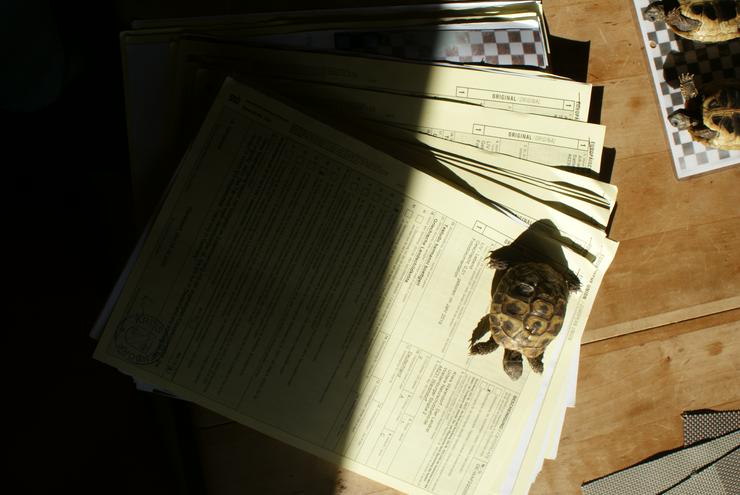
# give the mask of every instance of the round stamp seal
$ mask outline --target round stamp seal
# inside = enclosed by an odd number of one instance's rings
[[[166,328],[157,318],[143,314],[139,314],[126,317],[119,323],[114,335],[114,342],[117,353],[124,359],[135,364],[151,364],[156,362],[162,357],[167,346]]]

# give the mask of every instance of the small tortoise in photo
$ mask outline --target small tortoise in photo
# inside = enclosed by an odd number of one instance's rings
[[[677,35],[687,39],[703,43],[710,43],[726,41],[740,37],[740,0],[679,0],[671,2],[656,1],[648,6],[645,12],[645,18],[650,22],[663,21]]]
[[[504,273],[498,284],[492,287],[492,301],[489,313],[480,320],[470,339],[470,354],[474,355],[491,353],[500,346],[504,347],[503,369],[511,379],[516,380],[522,375],[522,354],[526,357],[533,370],[540,374],[543,370],[543,355],[546,347],[558,334],[563,324],[569,292],[580,289],[580,281],[569,269],[565,274],[546,263],[501,259],[505,248],[490,252],[488,266]],[[489,331],[491,337],[486,341],[480,341]]]
[[[668,116],[669,122],[680,130],[688,130],[693,140],[709,147],[727,150],[740,150],[740,85],[738,81],[727,82],[715,85],[700,92],[697,88],[692,74],[681,74],[679,78],[682,95],[685,101],[685,109],[675,111]]]

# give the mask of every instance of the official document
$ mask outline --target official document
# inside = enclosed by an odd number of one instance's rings
[[[255,78],[249,74],[244,74],[244,78],[260,84],[300,105],[323,109],[336,114],[342,114],[392,125],[479,148],[483,150],[520,158],[545,165],[583,168],[599,173],[605,134],[605,126],[589,123],[503,110],[496,108],[440,99],[397,94],[386,92],[307,82]],[[200,91],[185,92],[189,101],[210,101],[209,96]],[[217,72],[212,74],[213,80],[221,80],[223,75]]]
[[[526,72],[503,68],[487,71],[482,71],[470,68],[408,62],[397,60],[365,58],[350,55],[261,48],[183,38],[178,45],[179,65],[184,79],[199,67],[224,68],[262,77],[277,77],[300,81],[337,85],[345,87],[440,98],[471,103],[493,108],[561,118],[585,122],[588,115],[592,88],[590,84],[550,77],[534,76],[532,71]]]
[[[484,150],[517,157],[530,161],[553,166],[579,167],[599,172],[606,127],[600,125],[504,110],[494,108],[436,99],[393,94],[384,92],[309,83],[288,82],[280,85],[276,83],[270,84],[281,93],[289,96],[312,99],[312,105],[323,105],[339,107],[360,117],[394,125],[463,144],[471,145]]]
[[[576,216],[583,215],[602,227],[606,227],[611,213],[616,203],[617,188],[615,186],[551,167],[547,167],[497,153],[489,153],[460,144],[420,134],[415,138],[421,143],[430,145],[429,152],[440,161],[458,169],[462,169],[505,184],[542,201],[546,201],[553,205],[560,204],[568,208],[571,215]]]
[[[602,228],[580,220],[551,206],[561,202],[565,197],[564,193],[554,194],[555,202],[548,202],[549,197],[545,186],[548,181],[542,180],[535,194],[527,194],[520,189],[507,183],[507,179],[511,177],[522,178],[505,169],[509,176],[499,174],[492,177],[487,173],[488,169],[474,172],[462,166],[451,158],[437,156],[442,150],[435,147],[445,148],[453,143],[429,136],[421,136],[419,140],[429,147],[409,145],[406,140],[396,139],[381,140],[375,136],[365,135],[363,139],[405,163],[425,171],[462,189],[476,194],[530,226],[541,218],[550,218],[557,227],[553,235],[560,238],[575,250],[587,253],[599,252],[601,244],[607,241],[606,234]],[[598,199],[608,202],[609,198],[616,200],[616,188],[612,186],[590,191],[588,196],[594,203]],[[567,172],[539,167],[545,171],[566,174],[570,177],[574,175]],[[511,162],[518,160],[510,157],[499,157]],[[566,183],[566,177],[562,177],[559,184]],[[587,182],[591,179],[575,176]],[[586,191],[586,187],[580,187],[580,192]],[[610,206],[605,206],[601,209],[611,210]]]
[[[583,289],[571,297],[561,336],[550,344],[545,355],[545,372],[538,376],[525,367],[521,379],[512,382],[502,369],[500,350],[489,356],[469,356],[468,342],[473,329],[488,309],[493,274],[484,261],[488,251],[520,240],[527,227],[462,192],[232,80],[227,80],[197,137],[184,158],[107,320],[94,357],[137,377],[272,436],[403,491],[424,494],[495,494],[508,484],[513,463],[525,452],[535,418],[554,375],[566,364],[559,357],[577,345],[601,279],[614,253],[605,247],[596,261],[587,259],[550,240],[546,255],[555,263],[565,264],[582,279]]]

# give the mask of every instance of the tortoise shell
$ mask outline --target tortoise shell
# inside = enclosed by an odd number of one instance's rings
[[[500,346],[504,348],[504,370],[514,380],[518,379],[522,372],[522,356],[526,357],[534,372],[542,372],[543,368],[542,358],[546,347],[559,333],[562,327],[565,315],[569,291],[578,289],[580,285],[577,276],[568,270],[559,271],[549,264],[540,262],[513,262],[496,259],[496,251],[491,253],[490,265],[497,270],[503,270],[503,275],[498,283],[493,283],[490,310],[488,314],[482,318],[473,332],[470,342],[470,354],[486,354],[494,351]],[[480,341],[489,331],[490,335],[489,341]]]
[[[736,0],[678,0],[677,7],[675,0],[671,3],[657,2],[650,5],[646,11],[646,16],[649,20],[658,21],[665,21],[668,27],[676,34],[687,39],[704,43],[720,42],[731,40],[740,36],[739,26],[740,18],[740,3]]]
[[[523,263],[514,266],[506,271],[493,293],[489,316],[492,336],[497,343],[507,349],[516,350],[526,357],[534,358],[543,354],[546,346],[558,335],[563,323],[568,294],[568,288],[564,278],[549,265],[542,263]]]
[[[669,117],[669,121],[678,128],[688,130],[694,140],[706,146],[716,148],[728,150],[740,150],[740,83],[736,81],[728,81],[718,84],[711,85],[701,91],[696,88],[693,74],[682,74],[679,78],[681,86],[681,92],[685,100],[685,108],[672,113]]]

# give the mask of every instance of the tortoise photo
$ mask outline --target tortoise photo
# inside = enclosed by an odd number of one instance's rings
[[[645,11],[645,18],[650,22],[663,21],[677,35],[687,39],[704,43],[722,42],[734,39],[740,36],[739,26],[740,22],[740,0],[674,0],[665,2],[659,1],[650,4]]]
[[[470,339],[470,354],[475,355],[492,353],[500,346],[504,348],[503,369],[511,379],[516,380],[522,375],[522,354],[526,357],[533,370],[540,374],[543,370],[543,355],[546,347],[558,334],[563,324],[569,292],[580,289],[580,283],[576,275],[566,268],[565,273],[546,263],[526,261],[516,261],[505,257],[506,247],[489,253],[489,267],[504,272],[499,283],[492,287],[492,300],[489,313],[480,320]],[[490,331],[490,338],[486,341],[480,340]]]
[[[685,108],[671,113],[668,117],[670,123],[680,130],[688,130],[693,140],[709,147],[727,150],[740,150],[740,85],[739,81],[726,82],[714,85],[700,92],[697,88],[692,74],[681,74],[679,78],[681,91],[685,101]]]

